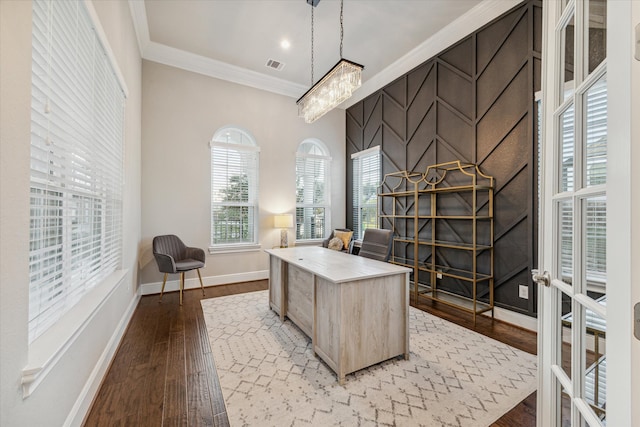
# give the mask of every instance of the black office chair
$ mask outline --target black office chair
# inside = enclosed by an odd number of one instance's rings
[[[203,249],[198,248],[188,247],[175,235],[163,235],[154,237],[153,242],[153,253],[160,271],[164,273],[164,277],[160,297],[161,301],[164,290],[168,274],[173,274],[180,273],[180,305],[182,305],[184,284],[184,272],[192,270],[196,268],[204,297],[205,294],[204,287],[199,269],[205,266],[205,253]]]
[[[386,262],[389,260],[392,246],[393,234],[391,230],[383,229],[376,229],[370,228],[365,230],[360,250],[357,255],[377,260]]]

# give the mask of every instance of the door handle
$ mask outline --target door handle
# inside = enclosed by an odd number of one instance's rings
[[[532,278],[535,283],[549,287],[551,282],[551,277],[548,271],[543,271],[545,272],[540,273],[540,271],[536,269],[531,270],[532,274]]]

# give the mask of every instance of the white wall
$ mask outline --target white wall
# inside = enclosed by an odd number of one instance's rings
[[[23,399],[21,384],[22,372],[29,360],[28,328],[28,282],[30,113],[31,47],[31,2],[2,0],[0,6],[0,199],[0,426],[57,426],[67,424],[77,425],[81,422],[119,341],[120,335],[137,300],[137,249],[140,238],[140,164],[141,62],[127,2],[94,2],[95,9],[128,87],[129,95],[126,104],[125,151],[125,169],[123,267],[127,272],[124,280],[104,301],[73,342],[30,396]]]
[[[157,292],[162,279],[151,253],[151,241],[156,234],[176,234],[188,245],[207,249],[210,244],[210,154],[209,141],[217,129],[226,125],[234,125],[246,129],[254,136],[260,148],[259,202],[260,214],[259,241],[263,249],[279,244],[279,231],[273,228],[273,214],[285,212],[295,213],[295,153],[300,142],[307,138],[318,138],[326,144],[332,157],[331,194],[333,228],[345,226],[345,114],[343,110],[333,110],[313,124],[307,124],[298,117],[294,99],[148,61],[143,61],[142,144],[142,219],[141,282],[151,292]],[[258,276],[249,273],[260,273],[264,276],[268,269],[267,256],[262,250],[252,252],[207,254],[207,262],[202,274],[206,284],[228,283]],[[293,242],[295,233],[291,228],[288,241]],[[192,287],[198,284],[190,273]]]

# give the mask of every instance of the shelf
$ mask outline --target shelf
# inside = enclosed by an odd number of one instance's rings
[[[494,218],[492,216],[484,215],[475,215],[477,216],[469,215],[419,215],[415,218],[420,219],[435,219],[458,220],[474,220],[472,219],[481,220],[490,220]],[[410,216],[411,220],[415,217]],[[389,215],[387,216],[393,217],[393,215]]]
[[[389,261],[390,263],[411,268],[413,268],[415,264],[413,260],[408,259],[400,257],[390,257]]]
[[[445,248],[465,250],[469,251],[473,251],[474,249],[479,252],[494,248],[488,245],[475,244],[475,248],[472,243],[462,242],[455,242],[435,240],[436,241],[418,239],[418,244],[422,245],[440,247]]]
[[[379,193],[378,196],[383,197],[406,197],[410,196],[413,197],[415,192],[411,191],[401,191],[399,192],[383,193]]]
[[[419,194],[444,193],[461,192],[469,192],[474,190],[481,191],[493,189],[493,187],[488,185],[466,185],[464,186],[443,187],[435,188],[427,188],[419,190],[418,191]]]
[[[435,288],[419,283],[413,287],[412,292],[416,301],[421,297],[440,302],[473,313],[474,324],[478,313],[491,311],[493,316],[493,293],[494,279],[493,275],[494,247],[493,201],[494,181],[492,177],[483,174],[475,164],[463,164],[459,160],[430,166],[422,173],[403,171],[386,174],[380,187],[392,190],[378,195],[380,203],[389,203],[388,197],[393,197],[393,214],[383,214],[378,217],[390,223],[395,233],[399,230],[408,235],[394,237],[393,242],[404,245],[394,246],[394,254],[404,255],[391,257],[391,263],[412,268],[414,281],[429,280]],[[458,228],[459,221],[468,221],[463,228],[467,233],[460,238],[467,241],[449,241],[437,238],[443,236],[440,221],[455,221],[451,226]],[[423,262],[419,259],[439,260],[444,255],[453,260],[460,255],[472,260],[474,271]],[[471,297],[466,297],[438,289],[438,279],[457,279]],[[490,302],[479,301],[477,295],[480,283],[483,290],[488,290]],[[465,193],[463,197],[439,197],[438,194]],[[479,273],[478,268],[491,274]],[[403,203],[407,206],[398,209]],[[479,258],[479,253],[486,254]],[[403,213],[396,215],[397,210]]]
[[[468,312],[478,314],[492,310],[493,306],[486,302],[476,299],[475,300],[475,311],[474,308],[474,300],[470,298],[445,291],[439,290],[432,291],[428,286],[426,290],[421,290],[419,285],[418,291],[418,295],[423,298],[434,301],[441,302],[448,305],[456,307]]]
[[[405,236],[401,236],[397,237],[394,237],[394,242],[413,243],[415,243],[415,239],[413,237]]]
[[[442,274],[442,276],[454,278],[466,281],[474,281],[473,273],[474,272],[462,269],[458,269],[447,266],[443,266],[437,265],[433,266],[423,263],[418,263],[418,270],[431,273]],[[476,272],[475,276],[475,282],[486,281],[494,278],[493,276],[488,274],[484,274]]]

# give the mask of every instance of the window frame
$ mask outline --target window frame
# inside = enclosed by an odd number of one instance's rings
[[[366,224],[363,224],[361,212],[364,207],[371,207],[375,205],[375,228],[379,228],[378,208],[377,191],[382,178],[382,160],[381,147],[378,145],[353,154],[351,155],[353,171],[353,203],[352,207],[354,238],[358,240],[363,237]],[[359,165],[377,155],[377,181],[373,187],[376,189],[374,203],[368,203],[363,206],[360,202],[360,194],[362,193],[363,177]],[[373,170],[373,168],[369,168],[368,171]],[[372,221],[367,221],[368,225]]]
[[[296,242],[310,243],[323,240],[331,230],[331,158],[329,150],[323,142],[317,139],[306,139],[300,143],[296,152],[296,160],[295,164],[296,174],[296,213],[295,217],[296,221]],[[314,170],[314,174],[312,178],[314,183],[318,180],[317,173],[321,172],[324,176],[323,200],[321,203],[309,202],[300,202],[298,199],[298,181],[305,178],[307,174],[300,175],[299,170],[300,162],[310,159],[320,162],[322,171]],[[304,238],[299,235],[300,224],[298,221],[298,209],[314,209],[323,208],[323,216],[324,228],[322,237],[316,237]],[[311,150],[316,149],[322,153],[320,154],[315,153],[311,154],[305,150],[305,145],[311,145]],[[306,212],[302,216],[306,220]],[[305,171],[307,170],[305,161]]]
[[[41,0],[33,2],[31,100],[30,232],[29,329],[30,345],[46,334],[89,293],[122,268],[122,245],[124,186],[125,113],[127,88],[92,7],[85,2],[63,3]]]
[[[247,130],[241,127],[233,125],[228,125],[220,128],[215,132],[209,143],[210,151],[210,169],[211,186],[210,201],[211,205],[210,214],[210,238],[209,253],[215,253],[225,252],[229,253],[260,250],[261,246],[259,242],[259,160],[260,148],[252,134]],[[249,182],[247,201],[235,202],[215,200],[216,180],[227,179],[229,169],[225,169],[224,177],[216,178],[216,174],[214,152],[216,148],[227,151],[227,160],[230,153],[235,152],[241,157],[241,161],[250,161],[254,162],[253,168],[243,168],[243,171],[252,171],[252,175],[248,176]],[[252,213],[248,212],[250,231],[253,237],[250,241],[236,241],[214,242],[214,237],[216,224],[214,217],[216,209],[227,207],[249,208]],[[235,140],[230,139],[233,132]]]

